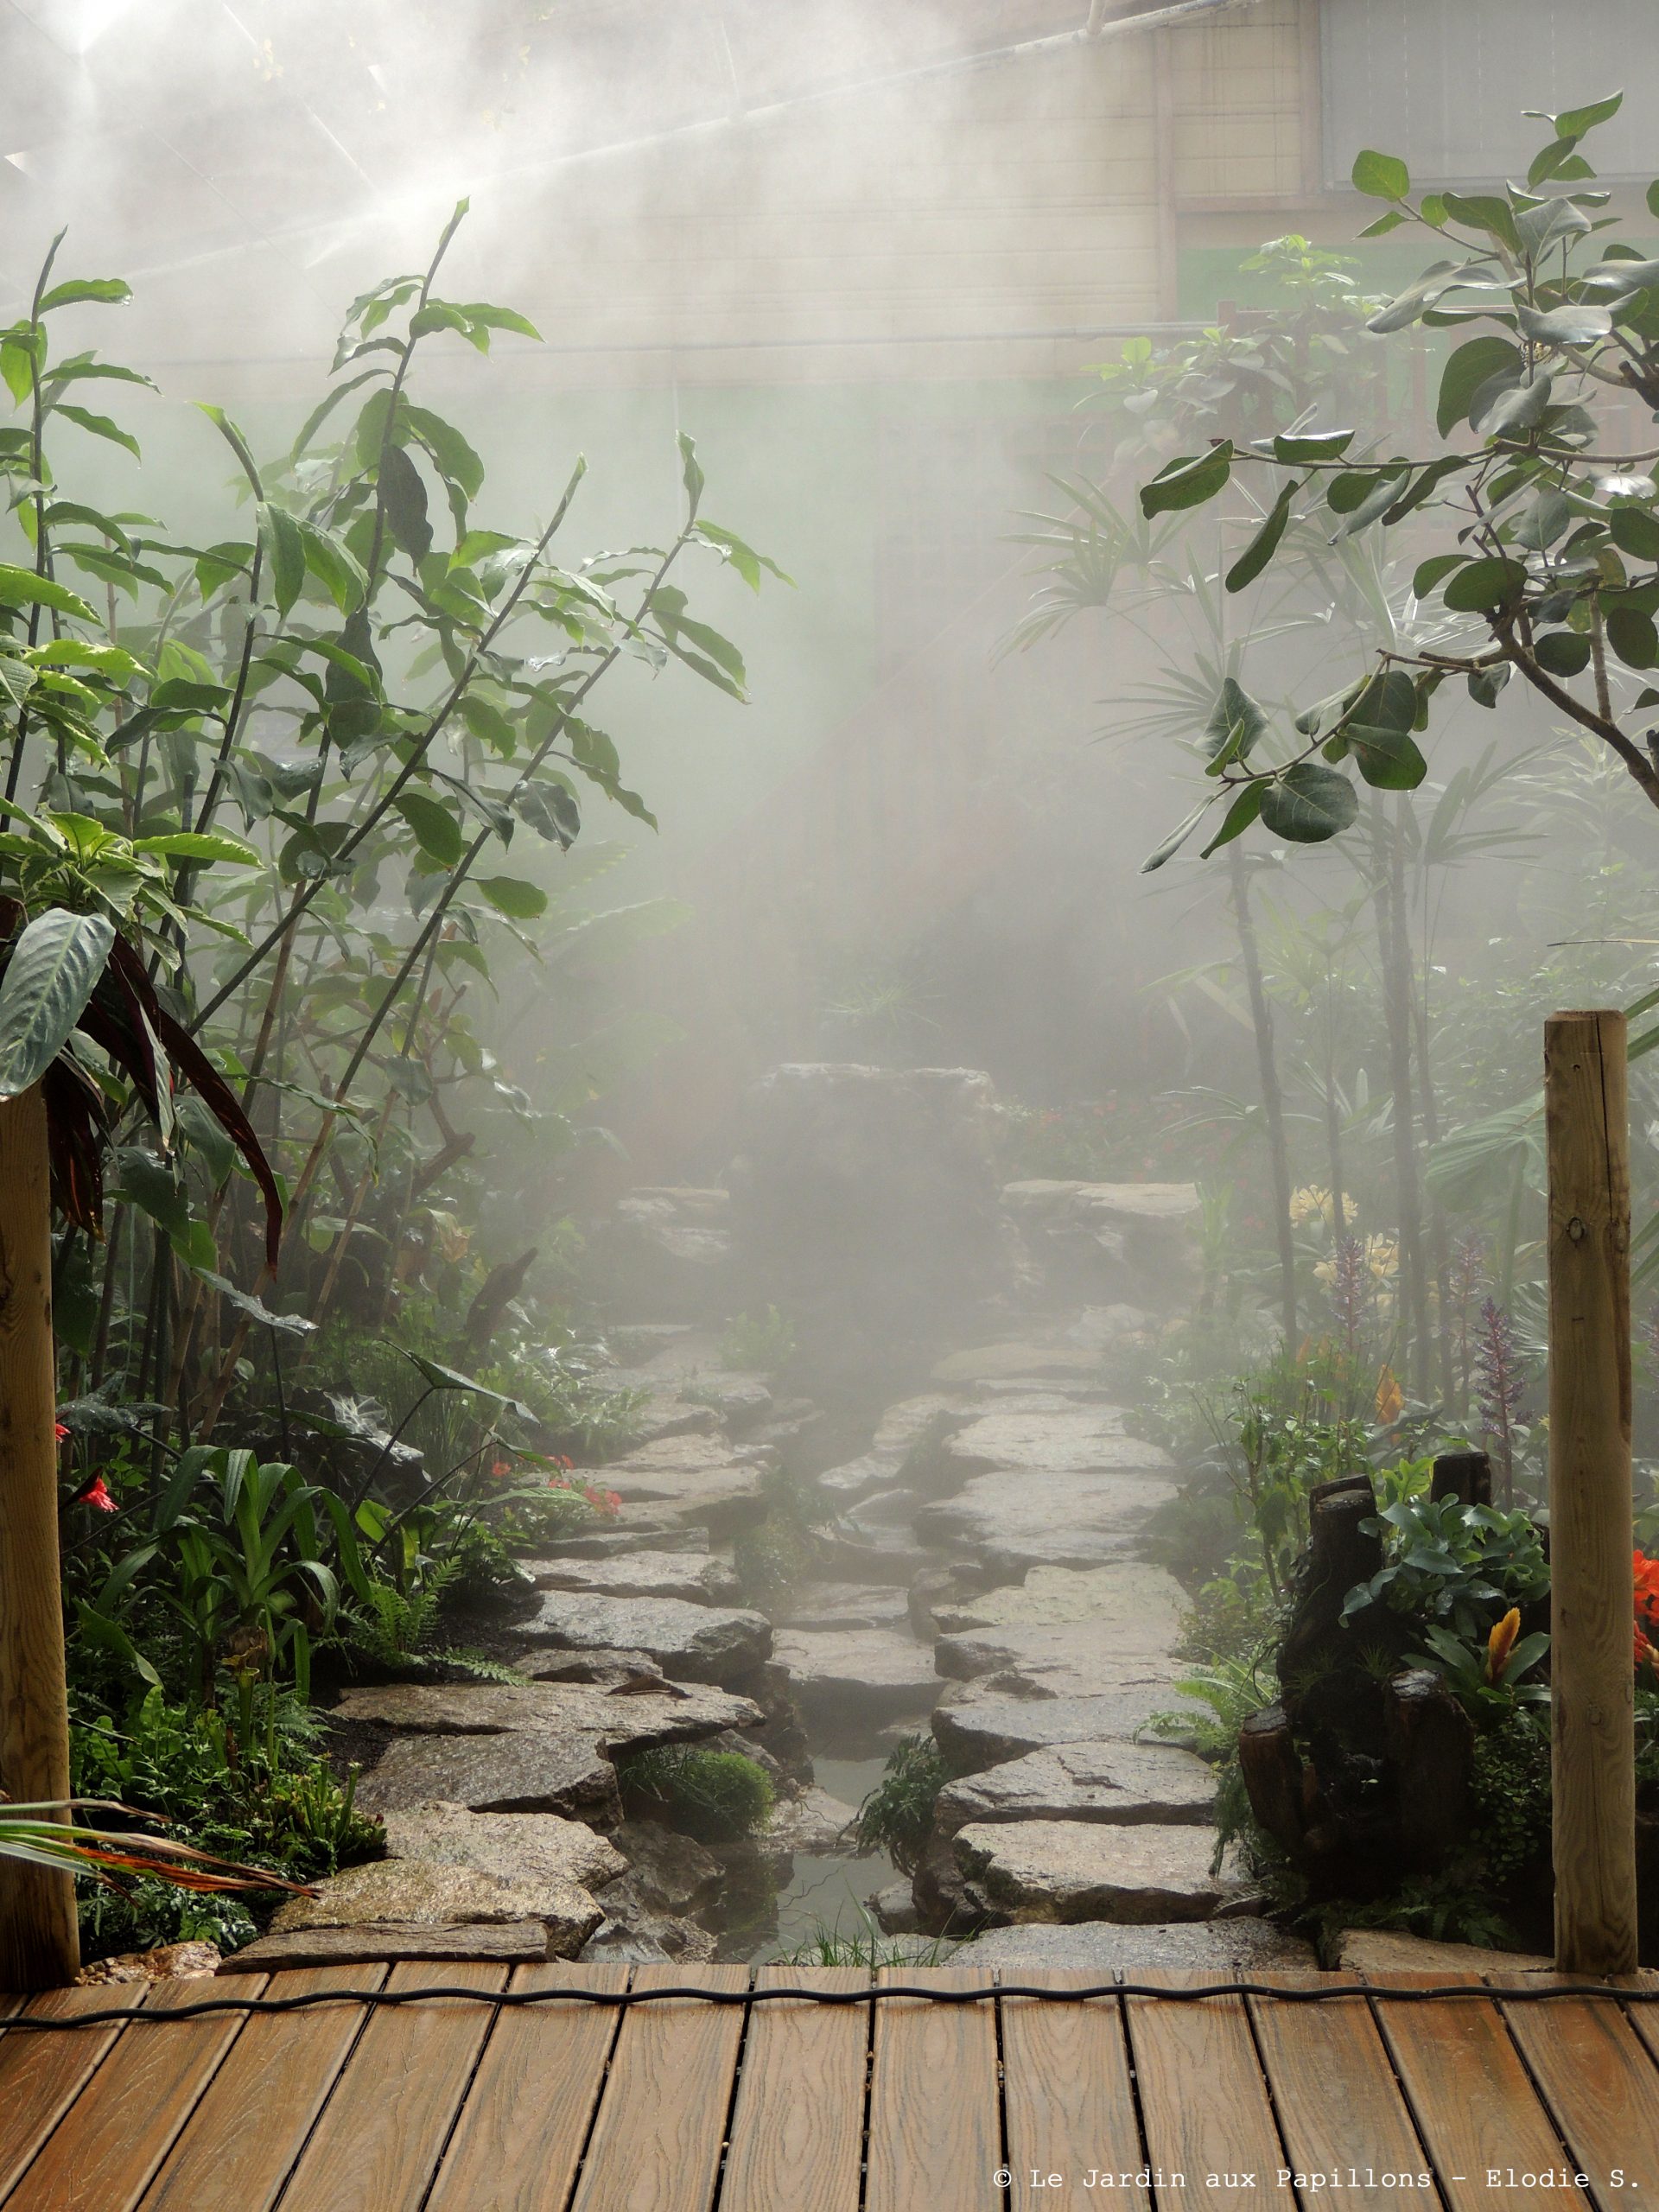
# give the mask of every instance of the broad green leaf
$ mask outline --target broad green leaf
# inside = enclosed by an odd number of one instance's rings
[[[118,444],[128,450],[137,458],[142,458],[139,444],[134,436],[107,416],[92,413],[80,407],[60,402],[54,410],[54,415],[73,423],[88,433],[105,441]]]
[[[422,850],[448,868],[458,863],[465,849],[465,837],[460,824],[443,804],[430,798],[407,789],[394,802],[395,808],[412,830]]]
[[[1270,832],[1294,842],[1313,843],[1328,842],[1352,824],[1358,811],[1358,796],[1351,780],[1336,770],[1309,761],[1293,766],[1264,788],[1260,817]]]
[[[469,1393],[510,1408],[526,1418],[533,1418],[521,1402],[454,1369],[400,1345],[396,1348],[407,1357],[432,1389],[439,1391],[456,1390]]]
[[[1550,121],[1559,137],[1578,139],[1618,111],[1624,94],[1620,91],[1599,100],[1556,113],[1551,116],[1531,111],[1525,111],[1534,118]]]
[[[1288,466],[1333,461],[1341,457],[1356,435],[1354,429],[1337,429],[1328,431],[1275,435],[1271,442],[1271,452],[1279,461]]]
[[[296,519],[283,510],[262,501],[257,511],[257,524],[260,540],[264,549],[271,588],[279,620],[284,621],[304,588],[307,569],[304,541]]]
[[[1465,564],[1465,556],[1457,553],[1433,556],[1419,564],[1414,575],[1412,587],[1414,596],[1420,600],[1427,599],[1443,578],[1457,568]]]
[[[525,880],[501,876],[477,879],[474,887],[491,906],[508,918],[518,920],[534,919],[544,912],[548,905],[548,894],[538,887]]]
[[[1532,652],[1538,664],[1554,677],[1567,678],[1580,674],[1591,659],[1592,647],[1589,638],[1569,628],[1546,632],[1535,637]]]
[[[1437,407],[1437,428],[1441,437],[1446,437],[1459,422],[1467,420],[1475,392],[1490,379],[1510,369],[1518,383],[1524,365],[1520,350],[1511,340],[1491,334],[1472,339],[1458,346],[1448,358],[1442,372]]]
[[[262,855],[251,844],[222,831],[203,832],[181,830],[137,839],[133,842],[134,852],[202,864],[219,862],[242,867],[263,866]]]
[[[400,426],[420,441],[431,457],[441,475],[458,486],[469,500],[476,497],[484,481],[483,464],[461,432],[431,410],[404,402],[400,412]]]
[[[131,289],[123,279],[110,278],[68,280],[53,288],[43,296],[40,303],[41,314],[48,313],[60,307],[84,303],[122,303],[131,297]]]
[[[21,1096],[40,1079],[56,1056],[83,1012],[104,970],[116,935],[113,926],[105,917],[54,908],[31,920],[16,941],[0,984],[0,1100]]]
[[[1290,516],[1293,499],[1298,487],[1296,480],[1287,482],[1247,548],[1225,574],[1225,589],[1235,593],[1245,588],[1267,568],[1284,535]]]
[[[1553,384],[1550,372],[1535,366],[1529,380],[1517,385],[1506,385],[1483,409],[1473,425],[1476,435],[1484,438],[1517,434],[1536,426],[1551,404]]]
[[[1516,302],[1516,313],[1522,333],[1534,344],[1552,346],[1580,346],[1592,344],[1611,334],[1611,320],[1608,308],[1584,303],[1572,303],[1540,314],[1530,309],[1522,302]]]
[[[52,579],[36,575],[34,571],[0,563],[0,606],[18,606],[38,603],[86,621],[97,624],[100,618],[85,599]]]
[[[1203,747],[1208,763],[1206,772],[1215,776],[1233,761],[1244,760],[1268,727],[1268,718],[1256,702],[1230,675],[1224,682],[1205,727]]]
[[[1486,709],[1495,709],[1501,693],[1509,683],[1512,671],[1509,663],[1501,661],[1491,666],[1470,670],[1467,674],[1467,688],[1470,697],[1477,704]]]
[[[63,638],[29,650],[28,661],[37,667],[67,665],[91,669],[121,687],[145,673],[143,664],[123,647]]]
[[[1522,563],[1498,556],[1484,556],[1463,565],[1447,582],[1442,597],[1449,610],[1462,613],[1491,613],[1518,599],[1525,586],[1526,570]]]
[[[1333,543],[1355,534],[1379,519],[1399,499],[1408,481],[1408,472],[1383,477],[1343,519],[1333,537]]]
[[[1518,210],[1514,218],[1516,233],[1524,253],[1536,263],[1564,239],[1585,235],[1592,228],[1589,218],[1570,200],[1558,197],[1545,200],[1537,206]]]
[[[307,569],[329,594],[340,612],[346,614],[361,603],[367,588],[365,572],[339,536],[296,517]]]
[[[264,495],[259,472],[245,438],[223,409],[213,404],[198,402],[199,410],[219,429],[237,457],[257,499],[263,500]]]
[[[520,782],[512,795],[512,804],[518,815],[543,837],[568,849],[581,832],[580,811],[574,792],[563,779],[545,776],[533,782]]]
[[[1352,167],[1351,178],[1355,188],[1363,194],[1396,202],[1404,200],[1411,188],[1408,165],[1397,157],[1365,149],[1357,155]]]
[[[318,1324],[300,1315],[279,1313],[270,1309],[257,1299],[242,1290],[207,1266],[196,1268],[202,1280],[230,1304],[260,1325],[287,1335],[302,1338],[316,1332]]]
[[[1243,834],[1260,817],[1264,793],[1271,786],[1257,779],[1249,783],[1237,794],[1224,819],[1220,830],[1201,850],[1200,857],[1206,859]]]
[[[1166,466],[1152,481],[1141,488],[1139,497],[1143,515],[1149,519],[1164,512],[1178,511],[1201,505],[1215,496],[1229,480],[1234,450],[1231,440],[1227,438],[1200,455],[1179,457]]]
[[[1646,670],[1659,664],[1659,633],[1650,615],[1630,606],[1620,606],[1609,610],[1605,622],[1607,642],[1621,662],[1630,668]]]
[[[1608,518],[1608,529],[1615,544],[1623,551],[1641,561],[1659,561],[1659,518],[1651,509],[1630,505],[1614,506]]]
[[[1507,201],[1494,195],[1459,194],[1446,190],[1440,196],[1449,219],[1466,226],[1484,230],[1513,251],[1519,252],[1519,238],[1515,228],[1513,213]]]
[[[1154,872],[1165,865],[1186,842],[1213,804],[1213,798],[1208,798],[1197,807],[1169,834],[1141,864],[1141,873]]]
[[[379,488],[385,502],[387,522],[397,545],[416,563],[425,559],[432,546],[433,535],[429,516],[426,489],[417,468],[402,448],[394,444],[387,449],[379,464]]]

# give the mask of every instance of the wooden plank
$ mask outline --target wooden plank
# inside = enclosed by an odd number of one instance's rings
[[[744,2024],[744,2008],[734,2005],[710,2005],[691,1999],[658,2001],[629,2009],[623,2021],[571,2212],[707,2212],[713,2198]],[[670,1964],[638,1967],[632,1986],[741,1991],[749,1984],[747,1967]]]
[[[1120,2002],[1109,1999],[1065,2005],[1041,1999],[1004,1998],[1001,2004],[1007,2160],[1014,2178],[1009,2202],[1020,2207],[1080,2201],[1074,2192],[1097,2188],[1107,2204],[1150,2212],[1151,2195],[1135,2178],[1147,2166],[1129,2071],[1127,2035]],[[1096,1984],[1104,1977],[1075,1970],[1005,1969],[1003,1980],[1054,1989]],[[1039,2195],[1033,2175],[1041,2176],[1041,2189],[1061,2188],[1066,2194]],[[1105,2173],[1116,2177],[1106,2196]],[[1047,2179],[1057,2172],[1065,2177],[1058,2185]]]
[[[1633,2178],[1639,2187],[1650,2188],[1659,2180],[1659,2065],[1618,2005],[1611,1999],[1586,1999],[1577,2003],[1563,1999],[1543,2004],[1500,2004],[1503,2017],[1567,2145],[1573,2167],[1588,2177],[1592,2193],[1602,2206],[1618,2200]],[[1502,1988],[1512,1977],[1488,1976],[1492,1986]]]
[[[1287,2193],[1276,2183],[1284,2156],[1243,1999],[1232,1996],[1172,2003],[1140,1996],[1126,1999],[1130,2045],[1139,2079],[1148,2154],[1158,2203],[1178,2202],[1186,2212],[1264,2212],[1268,2206],[1283,2212]],[[1210,1976],[1173,1973],[1140,1973],[1137,1981],[1166,1987],[1203,1982]]]
[[[281,2201],[282,2212],[340,2212],[346,2205],[379,2212],[414,2212],[424,2196],[493,2019],[489,2007],[459,1999],[375,2011],[364,2029]],[[442,1961],[400,1963],[388,1975],[389,1990],[453,1986],[493,1992],[505,1986],[506,1970],[498,1966]]]
[[[950,2207],[950,2212],[988,2212],[1007,2202],[994,2180],[1001,2163],[996,2018],[993,2004],[936,2005],[923,1999],[895,1999],[876,2004],[869,2124],[866,2212],[915,2212],[918,2206]],[[994,1986],[989,1969],[893,1967],[879,1971],[881,1984],[936,1988],[982,1988]]]
[[[1247,2001],[1291,2174],[1295,2177],[1324,2175],[1318,2194],[1367,2190],[1366,2176],[1389,2173],[1423,2177],[1411,2187],[1409,2203],[1428,2212],[1442,2201],[1429,2176],[1429,2159],[1401,2090],[1370,2007],[1361,1997],[1300,2005],[1250,1997]],[[1320,1974],[1274,1973],[1253,1977],[1280,1986],[1319,1986],[1332,1978]]]
[[[7,2200],[13,2212],[61,2212],[66,2206],[96,2206],[99,2212],[130,2212],[185,2124],[199,2097],[245,2023],[239,2016],[219,2013],[194,2022],[181,2019],[164,2026],[136,2025],[126,2031],[89,2082]],[[174,2013],[200,2004],[212,1983],[185,1979],[149,1985],[143,2008],[148,2014]],[[253,1983],[246,1993],[257,1996],[262,1984]]]
[[[502,2012],[473,2081],[429,2203],[428,2212],[473,2212],[486,2203],[493,2212],[561,2212],[568,2201],[623,2016],[618,2008],[575,2002]],[[515,1968],[509,1986],[517,1989],[572,1986],[622,1993],[632,1969],[621,1963],[581,1967],[548,1963]]]
[[[1561,2173],[1571,2165],[1559,2134],[1541,2107],[1496,2005],[1490,1999],[1425,2002],[1379,2002],[1375,2010],[1450,2212],[1535,2212],[1543,2206],[1588,2207],[1591,2200]],[[1436,1974],[1389,1975],[1390,1985],[1481,1986],[1476,1976],[1445,1972]]]
[[[721,2212],[858,2212],[870,2006],[830,2006],[779,2000],[755,2006],[751,2014],[720,2202]],[[772,1965],[759,1970],[756,1984],[841,1993],[868,1987],[867,1971]]]
[[[122,2031],[116,2026],[36,2035],[16,2034],[0,2037],[0,2112],[5,2117],[0,2134],[0,2198],[2,2202]],[[26,2009],[29,2015],[58,2017],[135,2008],[145,1993],[145,1985],[123,1984],[48,1992],[32,2000]]]
[[[1649,2002],[1630,2005],[1628,2015],[1639,2037],[1659,2060],[1659,2004]],[[1645,1969],[1630,1979],[1634,1986],[1659,1993],[1659,1972]]]
[[[368,2015],[365,2007],[340,2005],[290,2014],[250,2017],[143,2198],[141,2212],[196,2212],[216,2201],[238,2212],[270,2212]],[[351,1965],[294,1971],[269,1978],[264,1994],[286,1997],[327,1990],[376,1990],[386,1977],[384,1965]],[[240,1994],[247,1987],[243,1977],[219,1981],[215,1993]]]

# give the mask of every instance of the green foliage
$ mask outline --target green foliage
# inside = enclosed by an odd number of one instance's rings
[[[917,1735],[900,1739],[888,1756],[882,1778],[861,1804],[855,1835],[859,1853],[884,1852],[901,1873],[914,1874],[931,1834],[937,1797],[950,1777],[931,1735]]]
[[[769,1776],[759,1764],[739,1752],[710,1751],[694,1745],[671,1745],[633,1753],[617,1763],[626,1808],[632,1816],[652,1818],[707,1843],[731,1842],[752,1835],[763,1827],[772,1814],[775,1798]]]
[[[370,1581],[346,1619],[348,1649],[378,1670],[419,1675],[438,1669],[455,1670],[474,1679],[512,1684],[526,1679],[519,1670],[469,1649],[435,1643],[446,1596],[463,1570],[463,1560],[454,1555],[429,1567],[413,1587],[404,1590],[388,1581]]]
[[[1538,1531],[1525,1511],[1465,1505],[1453,1497],[1435,1502],[1419,1496],[1386,1504],[1370,1529],[1387,1541],[1387,1560],[1376,1574],[1346,1594],[1344,1619],[1376,1603],[1427,1624],[1448,1628],[1466,1643],[1481,1642],[1497,1615],[1510,1607],[1535,1602],[1549,1592],[1549,1572]]]
[[[871,1973],[886,1967],[935,1967],[947,1964],[974,1938],[937,1938],[925,1942],[915,1936],[887,1937],[868,1913],[861,1911],[860,1924],[849,1931],[843,1923],[817,1922],[804,1942],[779,1955],[781,1963],[801,1966],[853,1967]]]
[[[758,1313],[741,1313],[730,1319],[720,1344],[721,1366],[732,1370],[772,1374],[785,1368],[797,1350],[797,1338],[792,1325],[775,1305],[768,1305]]]

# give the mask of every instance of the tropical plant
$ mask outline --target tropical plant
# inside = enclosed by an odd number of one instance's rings
[[[1375,1574],[1347,1592],[1342,1613],[1345,1621],[1376,1603],[1426,1624],[1450,1631],[1466,1644],[1484,1646],[1494,1612],[1535,1602],[1548,1594],[1549,1568],[1537,1529],[1525,1511],[1465,1504],[1453,1496],[1436,1500],[1419,1495],[1388,1503],[1365,1527],[1388,1543],[1387,1561]]]
[[[938,1747],[929,1734],[901,1738],[888,1755],[882,1777],[861,1803],[855,1836],[859,1853],[884,1852],[901,1874],[915,1873],[931,1832],[937,1797],[950,1777]]]
[[[729,1842],[751,1835],[764,1827],[772,1810],[775,1799],[770,1777],[760,1764],[739,1752],[714,1751],[694,1745],[671,1745],[634,1752],[619,1762],[619,1779],[626,1808],[634,1815],[654,1819],[705,1842]]]

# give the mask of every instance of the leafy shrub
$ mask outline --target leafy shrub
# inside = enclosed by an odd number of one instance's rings
[[[1349,1592],[1344,1605],[1344,1619],[1379,1601],[1389,1610],[1452,1631],[1466,1643],[1482,1642],[1497,1612],[1540,1599],[1549,1592],[1549,1573],[1538,1531],[1524,1511],[1465,1505],[1453,1497],[1435,1502],[1418,1496],[1384,1505],[1377,1519],[1364,1525],[1388,1540],[1388,1559],[1377,1573]]]
[[[652,1818],[703,1842],[728,1842],[754,1834],[769,1818],[775,1801],[772,1783],[764,1769],[741,1753],[671,1745],[641,1751],[619,1763],[619,1777],[626,1809],[636,1816]]]
[[[889,1756],[882,1779],[861,1802],[855,1834],[859,1854],[884,1851],[899,1872],[914,1874],[931,1832],[937,1796],[950,1777],[933,1738],[918,1735],[900,1740]]]
[[[783,1369],[796,1352],[798,1341],[792,1325],[776,1306],[768,1304],[759,1315],[742,1313],[732,1318],[721,1341],[719,1353],[721,1366],[730,1370],[770,1374]]]

